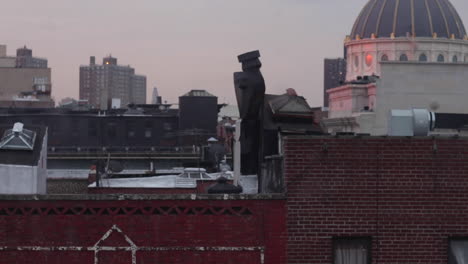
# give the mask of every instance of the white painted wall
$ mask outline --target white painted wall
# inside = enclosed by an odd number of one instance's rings
[[[375,109],[376,117],[372,132],[371,133],[375,135],[383,135],[387,134],[389,111],[392,109],[404,109],[421,108],[436,112],[445,113],[459,113],[468,114],[468,63],[427,63],[409,62],[405,63],[395,62],[389,62],[387,63],[382,63],[382,77],[377,84],[376,107]]]
[[[377,80],[374,97],[374,91],[369,91],[369,102],[374,101],[373,113],[355,112],[352,107],[344,110],[334,105],[340,103],[340,100],[332,101],[341,97],[349,102],[353,96],[353,105],[362,105],[362,95],[350,93],[354,87],[348,86],[345,90],[339,91],[336,96],[330,95],[330,118],[324,122],[330,132],[345,132],[368,133],[375,135],[387,135],[390,109],[408,109],[419,108],[441,113],[455,113],[468,114],[468,63],[439,63],[401,62],[381,62],[381,79]]]
[[[37,193],[41,194],[45,194],[47,189],[47,178],[48,174],[47,167],[47,152],[48,140],[47,142],[48,136],[48,130],[46,127],[46,131],[44,136],[43,143],[41,149],[39,160],[37,168],[37,175],[36,173],[37,181]]]
[[[46,194],[47,184],[47,131],[46,131],[41,148],[39,160],[36,166],[17,165],[5,164],[0,164],[0,194]]]
[[[37,186],[36,167],[30,166],[23,166],[4,164],[0,164],[0,194],[37,194]]]

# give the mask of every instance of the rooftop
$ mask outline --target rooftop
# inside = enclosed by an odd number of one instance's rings
[[[401,0],[369,0],[360,13],[353,26],[351,34],[352,39],[370,38],[413,37],[426,37],[430,38],[437,37],[451,39],[466,39],[466,32],[462,21],[456,10],[449,0]]]
[[[32,150],[27,151],[14,149],[0,149],[0,164],[17,165],[21,165],[34,166],[38,164],[40,156],[42,149],[43,139],[46,134],[47,128],[45,127],[28,127],[28,130],[36,132],[36,139],[32,143],[33,146]],[[0,129],[0,134],[4,134],[11,130],[10,126],[7,127],[3,126]]]
[[[216,97],[205,90],[191,90],[191,91],[181,96],[199,97]]]

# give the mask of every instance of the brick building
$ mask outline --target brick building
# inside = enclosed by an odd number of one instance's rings
[[[423,138],[359,137],[287,137],[284,142],[284,172],[287,201],[288,263],[448,263],[463,263],[468,247],[468,224],[466,220],[468,215],[468,140],[460,138],[439,138],[427,137]],[[345,253],[355,256],[356,262],[344,262],[341,258]]]
[[[2,196],[0,200],[0,232],[3,238],[0,244],[0,263],[78,263],[82,264],[103,263],[124,264],[163,263],[231,263],[259,264],[268,263],[285,263],[285,222],[284,201],[282,195],[258,195],[254,196],[236,195],[162,195],[156,196],[134,195],[107,195],[69,196]]]
[[[0,259],[6,262],[33,263],[60,263],[66,260],[72,263],[202,263],[316,263],[463,263],[463,253],[467,252],[468,222],[468,142],[467,138],[429,137],[286,136],[283,141],[284,173],[279,176],[284,180],[284,194],[230,195],[182,194],[154,195],[93,194],[74,196],[0,196],[0,232],[6,237],[0,244]],[[355,261],[349,262],[342,258],[346,255],[353,256]],[[262,179],[266,186],[271,179]]]
[[[89,101],[92,106],[97,109],[105,110],[113,108],[127,108],[128,104],[146,104],[146,76],[135,74],[135,69],[129,66],[117,65],[117,58],[109,56],[104,58],[102,65],[96,64],[94,55],[90,59],[90,64],[85,66],[80,66],[80,90],[79,88],[80,99]],[[121,104],[113,105],[113,100]]]

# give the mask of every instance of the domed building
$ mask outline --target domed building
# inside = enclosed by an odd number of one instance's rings
[[[329,100],[329,119],[323,122],[330,132],[346,132],[369,133],[375,135],[387,134],[388,112],[393,109],[404,109],[421,108],[444,113],[468,113],[468,104],[462,103],[460,96],[468,96],[468,37],[463,22],[453,5],[447,0],[369,0],[358,16],[352,28],[351,33],[345,40],[346,59],[347,63],[346,83],[342,86],[328,90]]]
[[[410,61],[433,62],[468,62],[468,38],[463,23],[453,5],[447,0],[370,0],[362,10],[355,22],[350,36],[346,38],[345,46],[347,50],[347,80],[355,80],[358,76],[375,75],[380,76],[380,66],[379,61]]]

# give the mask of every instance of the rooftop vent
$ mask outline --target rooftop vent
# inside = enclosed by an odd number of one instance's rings
[[[36,137],[36,133],[30,130],[24,129],[24,125],[21,123],[15,123],[12,129],[9,129],[5,131],[2,138],[0,142],[0,149],[15,150],[33,150]]]

